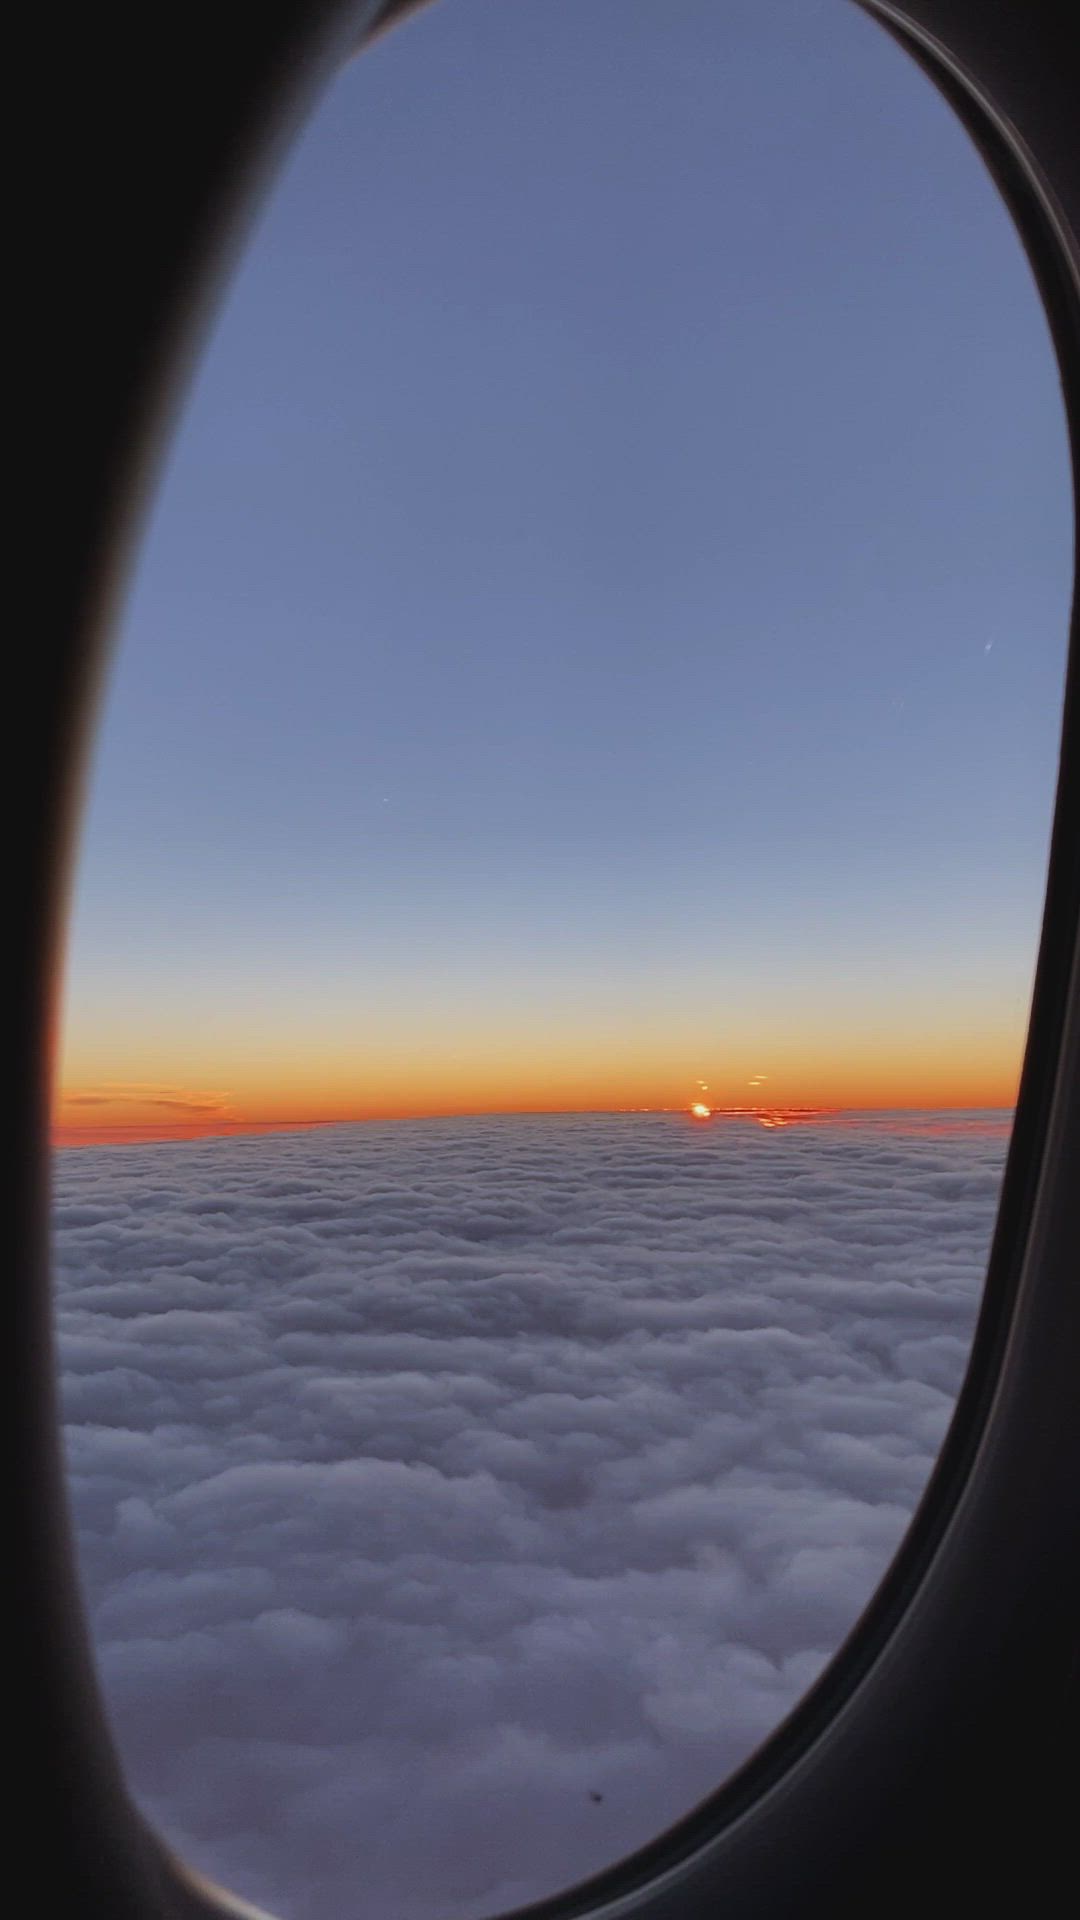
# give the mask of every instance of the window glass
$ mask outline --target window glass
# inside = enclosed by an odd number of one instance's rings
[[[801,1698],[859,1616],[901,1540],[950,1420],[977,1314],[1024,1044],[1054,788],[1072,558],[1066,432],[1047,326],[1018,240],[974,148],[925,78],[868,18],[840,0],[443,0],[344,68],[292,149],[225,294],[168,461],[128,600],[90,795],[73,918],[56,1126],[55,1259],[67,1457],[85,1596],[109,1713],[137,1800],[192,1864],[289,1920],[476,1920],[563,1888],[650,1841],[714,1790]]]

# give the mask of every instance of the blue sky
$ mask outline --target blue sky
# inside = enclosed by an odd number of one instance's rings
[[[1036,942],[1055,766],[1072,556],[1066,432],[1046,324],[1015,233],[969,140],[913,64],[848,1],[440,0],[345,68],[290,151],[221,302],[148,525],[126,612],[99,745],[74,920],[63,1080],[70,1088],[213,1087],[240,1116],[502,1104],[582,1103],[581,1074],[611,1101],[632,1084],[662,1100],[696,1068],[735,1100],[745,1051],[779,1075],[806,1054],[787,1097],[856,1094],[878,1060],[882,1103],[898,1093],[897,1049],[951,1046],[958,1103],[1015,1074]]]

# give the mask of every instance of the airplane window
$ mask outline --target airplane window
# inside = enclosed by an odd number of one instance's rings
[[[644,1844],[696,1806],[775,1730],[841,1646],[891,1561],[933,1467],[968,1361],[1010,1129],[1043,901],[1073,557],[1065,422],[1046,322],[1017,237],[972,144],[928,81],[864,14],[839,0],[565,0],[561,6],[443,0],[346,66],[295,143],[226,291],[167,464],[127,603],[85,819],[55,1110],[54,1247],[66,1452],[83,1587],[107,1704],[132,1792],[166,1838],[199,1869],[286,1919],[400,1920],[477,1920],[563,1889]]]

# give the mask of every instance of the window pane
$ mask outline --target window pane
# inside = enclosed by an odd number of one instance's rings
[[[73,926],[57,1129],[55,1248],[67,1449],[82,1571],[106,1699],[136,1797],[191,1862],[291,1920],[420,1920],[474,1920],[565,1887],[653,1838],[716,1788],[799,1700],[859,1616],[901,1539],[949,1422],[976,1318],[1024,1042],[1052,808],[1072,558],[1066,432],[1046,324],[1017,239],[972,146],[924,78],[868,19],[839,0],[577,0],[559,5],[444,0],[345,68],[293,150],[226,296],[169,461],[129,600],[89,805]]]

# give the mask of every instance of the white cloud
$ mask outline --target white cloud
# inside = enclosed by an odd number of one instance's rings
[[[767,1132],[743,1122],[690,1130],[677,1115],[400,1124],[226,1141],[81,1150],[57,1160],[56,1258],[68,1453],[84,1580],[106,1693],[133,1788],[167,1835],[199,1866],[291,1920],[354,1920],[361,1888],[366,1913],[416,1920],[482,1915],[557,1890],[646,1841],[712,1790],[804,1692],[871,1596],[926,1481],[964,1370],[995,1209],[1005,1140],[992,1130],[809,1126]]]

